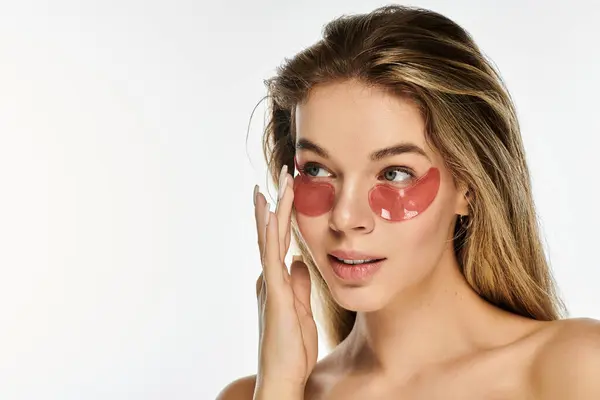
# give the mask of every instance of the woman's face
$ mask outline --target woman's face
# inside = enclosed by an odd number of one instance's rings
[[[296,186],[297,200],[295,215],[299,230],[335,300],[344,308],[357,311],[373,311],[381,308],[403,291],[416,287],[432,273],[443,258],[453,256],[452,237],[456,214],[467,210],[464,195],[458,191],[440,156],[426,144],[424,123],[416,106],[406,100],[387,94],[379,89],[367,87],[355,81],[316,86],[311,92],[308,101],[296,107],[296,159],[298,167],[303,173],[305,187]],[[410,214],[406,219],[392,220],[384,218],[373,204],[372,188],[384,184],[401,201],[417,203],[418,213]],[[313,190],[310,185],[316,183],[328,189],[332,206],[322,208],[319,213],[303,213],[299,203],[306,193],[301,193],[297,190]],[[376,258],[384,261],[347,267],[332,256],[332,252],[342,258]],[[439,178],[429,181],[429,189],[419,191],[423,176],[437,168]],[[373,154],[383,149],[398,147],[403,151],[388,151],[374,159]],[[293,174],[299,184],[298,170]],[[424,192],[429,193],[428,198],[418,195]],[[415,195],[402,198],[411,191]],[[432,181],[435,189],[432,193]]]

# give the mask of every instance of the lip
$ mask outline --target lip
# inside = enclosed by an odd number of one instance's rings
[[[329,253],[331,255],[340,259],[349,260],[363,260],[380,259],[384,259],[385,257],[378,255],[369,254],[354,250],[345,250],[339,249],[341,250],[336,250]]]
[[[371,263],[352,265],[346,264],[337,260],[332,254],[327,256],[330,265],[335,276],[342,281],[346,283],[352,283],[357,284],[366,282],[379,270],[386,259]]]

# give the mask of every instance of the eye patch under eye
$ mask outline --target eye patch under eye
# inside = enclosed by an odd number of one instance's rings
[[[385,220],[397,222],[410,219],[415,217],[426,210],[433,201],[437,195],[440,183],[440,173],[438,168],[430,168],[427,173],[420,178],[412,185],[406,188],[398,188],[388,184],[379,184],[373,187],[369,193],[369,203],[372,211]]]
[[[439,169],[432,167],[421,177],[408,187],[400,188],[384,183],[375,185],[368,193],[369,204],[372,211],[383,219],[394,222],[399,222],[413,218],[426,210],[436,197],[440,184],[440,174]],[[301,173],[294,178],[294,205],[297,212],[309,216],[317,216],[327,213],[333,208],[335,201],[335,187],[329,183],[314,181],[309,177]]]
[[[309,178],[300,173],[294,180],[294,204],[296,211],[309,216],[319,216],[331,210],[335,201],[335,190],[332,184],[321,182],[314,182]]]

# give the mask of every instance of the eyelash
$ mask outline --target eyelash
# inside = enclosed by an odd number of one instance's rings
[[[395,166],[389,167],[384,169],[380,175],[384,175],[387,171],[400,171],[409,175],[409,180],[414,179],[416,175],[410,168],[402,166]],[[326,168],[321,165],[317,163],[312,162],[308,162],[298,168],[301,173],[312,178],[320,178],[307,174],[306,171],[311,168],[317,168],[327,170]],[[387,180],[387,182],[392,183],[399,183],[397,182]]]

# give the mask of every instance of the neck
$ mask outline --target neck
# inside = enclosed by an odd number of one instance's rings
[[[403,373],[410,375],[416,371],[466,356],[482,349],[487,349],[503,344],[522,330],[524,320],[491,305],[476,294],[461,274],[453,250],[449,249],[431,275],[416,287],[407,288],[385,308],[374,312],[357,314],[355,326],[346,341],[350,364],[358,368],[366,367],[370,370],[391,371],[396,375]]]

